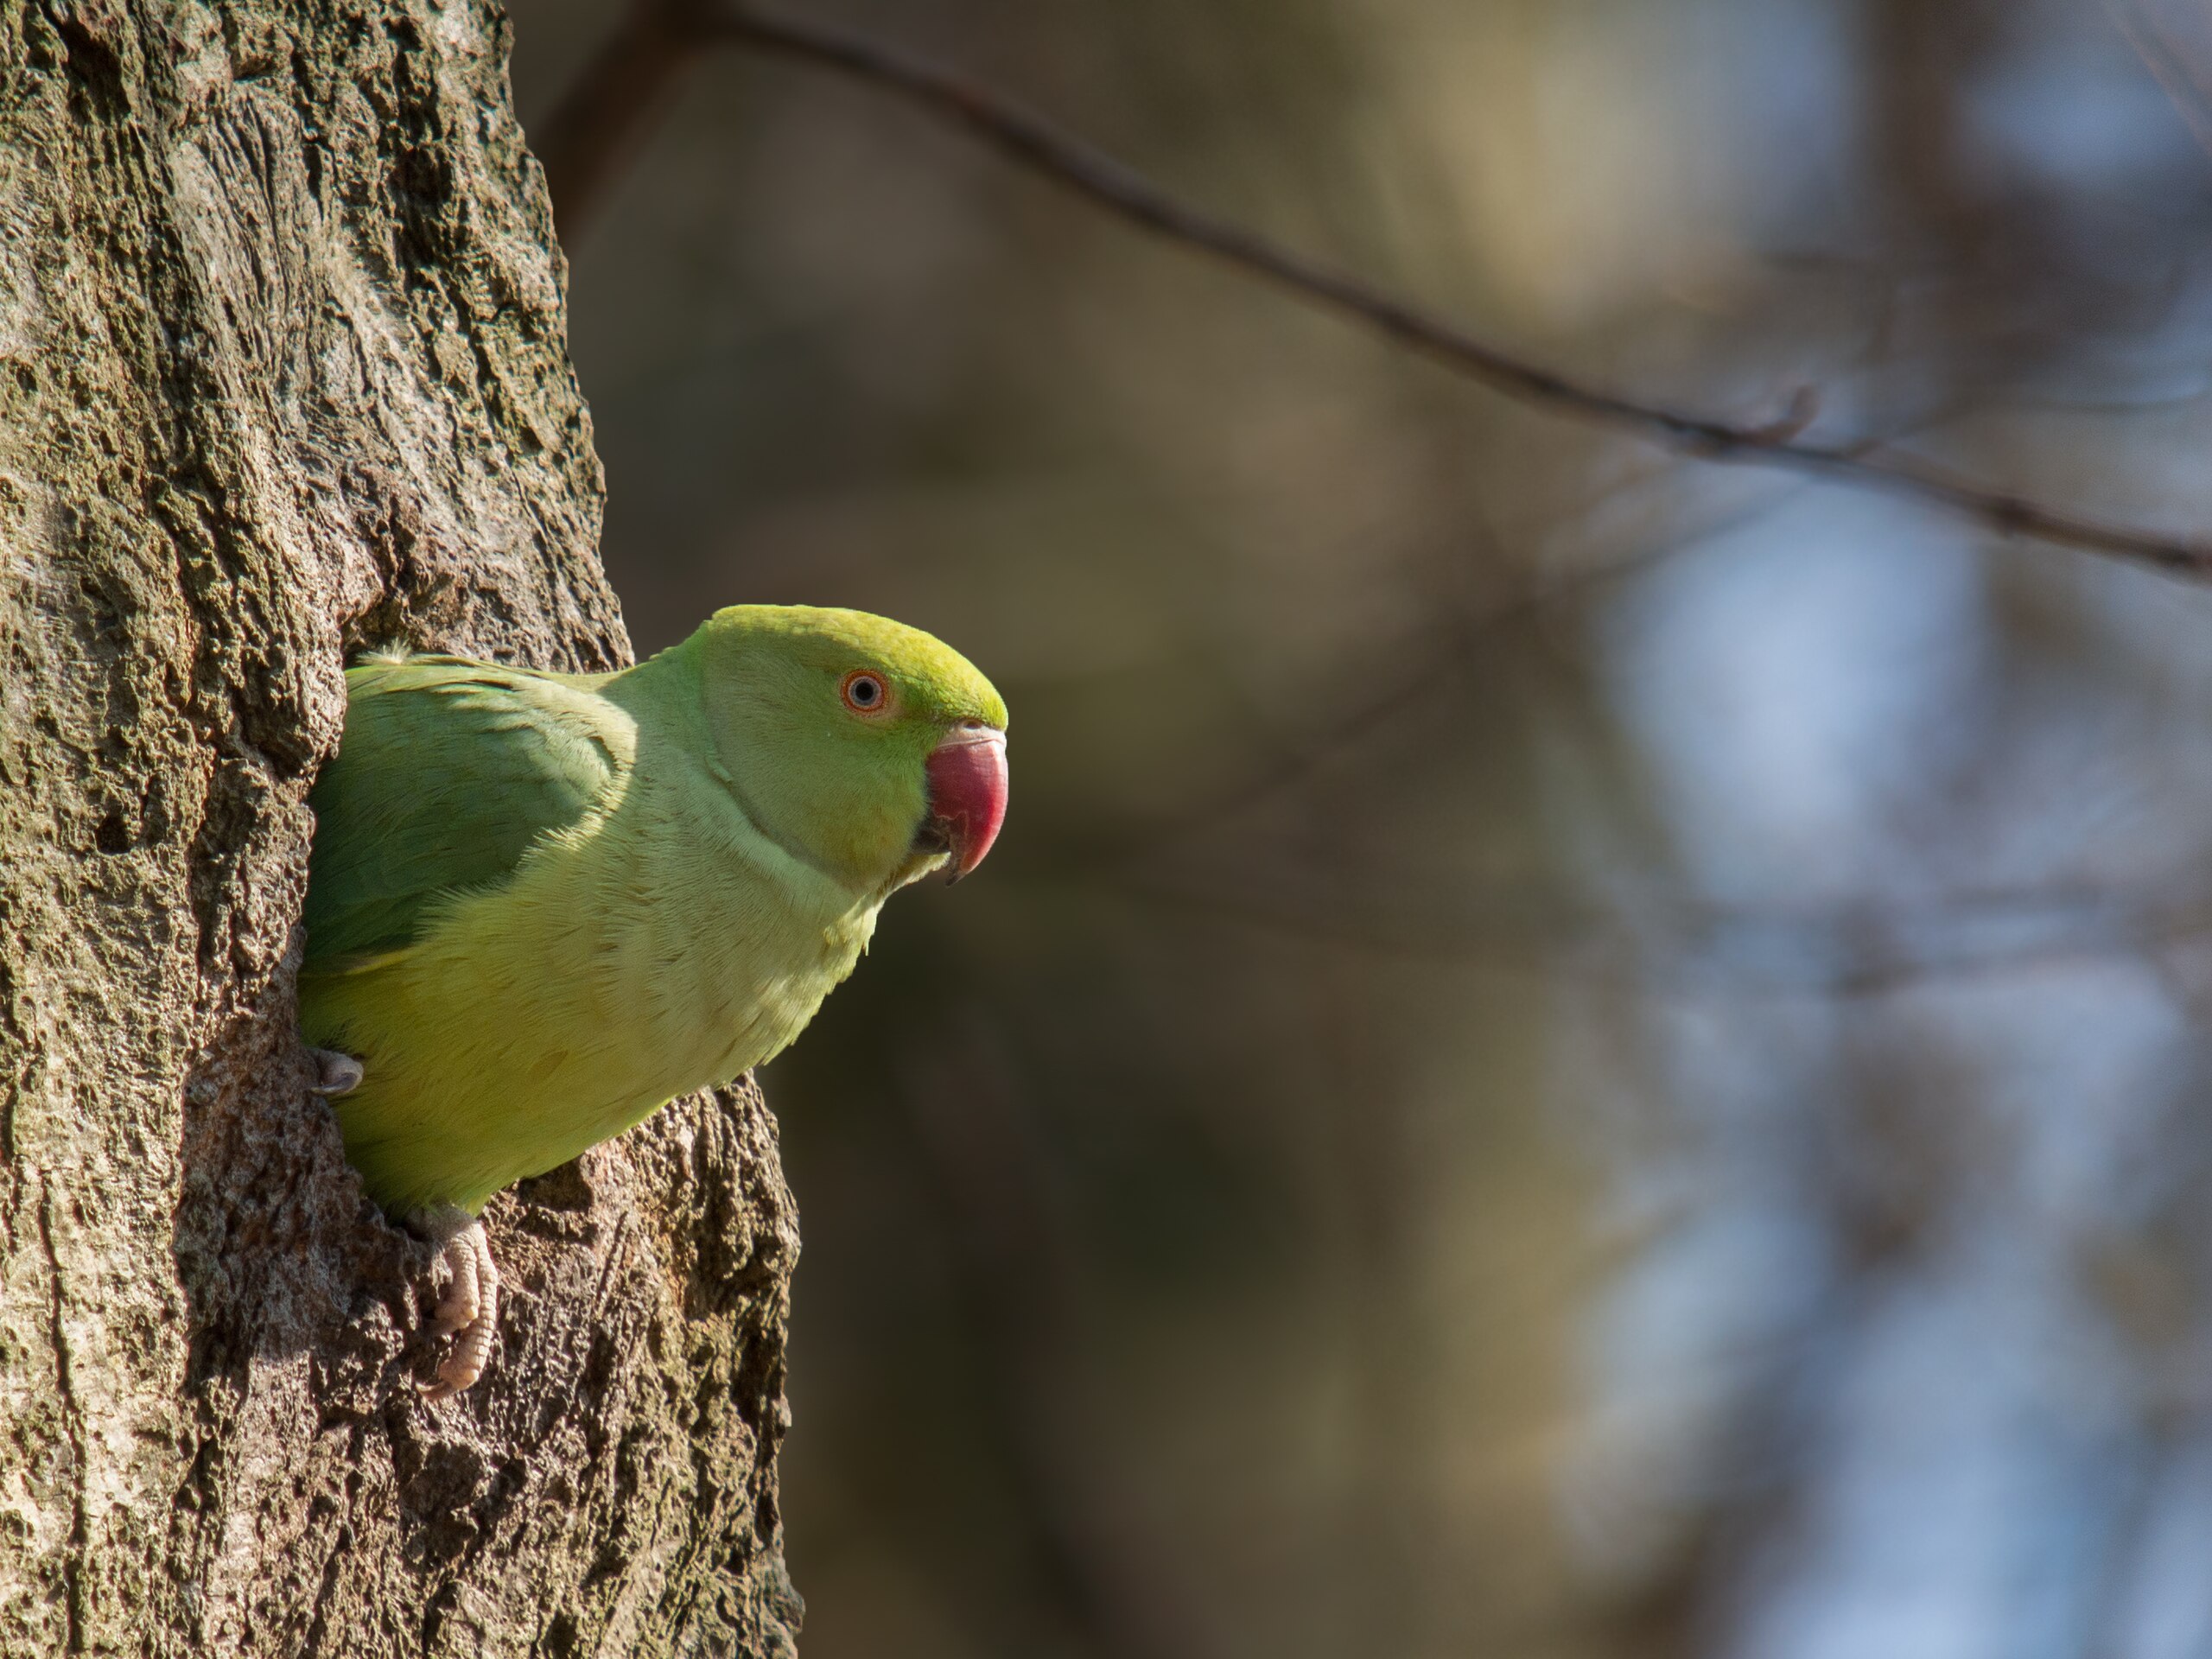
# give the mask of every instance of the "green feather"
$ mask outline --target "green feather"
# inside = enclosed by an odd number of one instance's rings
[[[542,836],[573,826],[616,785],[622,766],[620,728],[590,684],[448,657],[422,657],[352,669],[340,760],[323,772],[310,798],[316,821],[306,916],[309,969],[328,971],[340,957],[411,944],[434,902],[510,878],[525,849]]]
[[[340,752],[316,783],[301,1023],[308,1041],[360,1057],[365,1080],[335,1103],[349,1154],[374,1198],[395,1213],[448,1203],[474,1212],[495,1192],[626,1128],[677,1096],[734,1077],[786,1046],[861,956],[888,894],[944,862],[918,835],[926,811],[925,757],[957,726],[1006,724],[1004,703],[972,665],[925,633],[854,612],[737,607],[717,613],[684,644],[617,676],[559,676],[441,657],[370,663],[348,672],[348,713]],[[884,679],[891,705],[858,719],[840,702],[843,677],[862,668]]]

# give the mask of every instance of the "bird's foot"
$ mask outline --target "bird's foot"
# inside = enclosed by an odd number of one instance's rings
[[[316,1081],[309,1085],[309,1092],[326,1097],[346,1095],[359,1084],[365,1074],[364,1064],[359,1058],[334,1050],[310,1048],[308,1052],[316,1075]]]
[[[442,1257],[450,1274],[429,1329],[433,1340],[449,1336],[454,1339],[432,1382],[421,1384],[426,1401],[437,1402],[463,1392],[479,1380],[486,1368],[496,1329],[500,1279],[481,1223],[456,1207],[448,1205],[417,1213],[410,1219],[416,1229],[442,1247]]]

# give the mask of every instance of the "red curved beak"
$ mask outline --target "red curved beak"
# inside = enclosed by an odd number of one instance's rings
[[[1005,734],[979,722],[961,726],[926,758],[929,825],[951,854],[948,880],[958,880],[982,862],[998,835],[1007,810],[1008,784]]]

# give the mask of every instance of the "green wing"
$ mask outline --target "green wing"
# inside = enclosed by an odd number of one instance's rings
[[[420,657],[358,666],[346,673],[348,703],[340,754],[321,772],[309,798],[316,817],[306,912],[306,971],[343,971],[361,957],[404,947],[418,937],[430,908],[443,897],[504,881],[534,841],[569,826],[618,789],[632,750],[626,724],[613,708],[577,682],[454,658]]]

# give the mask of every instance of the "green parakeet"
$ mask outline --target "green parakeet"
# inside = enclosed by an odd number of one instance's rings
[[[342,746],[318,779],[299,1007],[353,1160],[374,1200],[444,1245],[452,1275],[435,1328],[457,1336],[431,1394],[457,1393],[481,1375],[496,1315],[497,1273],[475,1216],[493,1194],[626,1129],[679,1095],[734,1078],[785,1048],[859,959],[888,895],[933,870],[966,874],[988,851],[1006,809],[1005,704],[966,659],[925,632],[863,613],[803,607],[738,607],[719,611],[686,641],[619,674],[549,674],[445,656],[373,660],[349,671]]]

